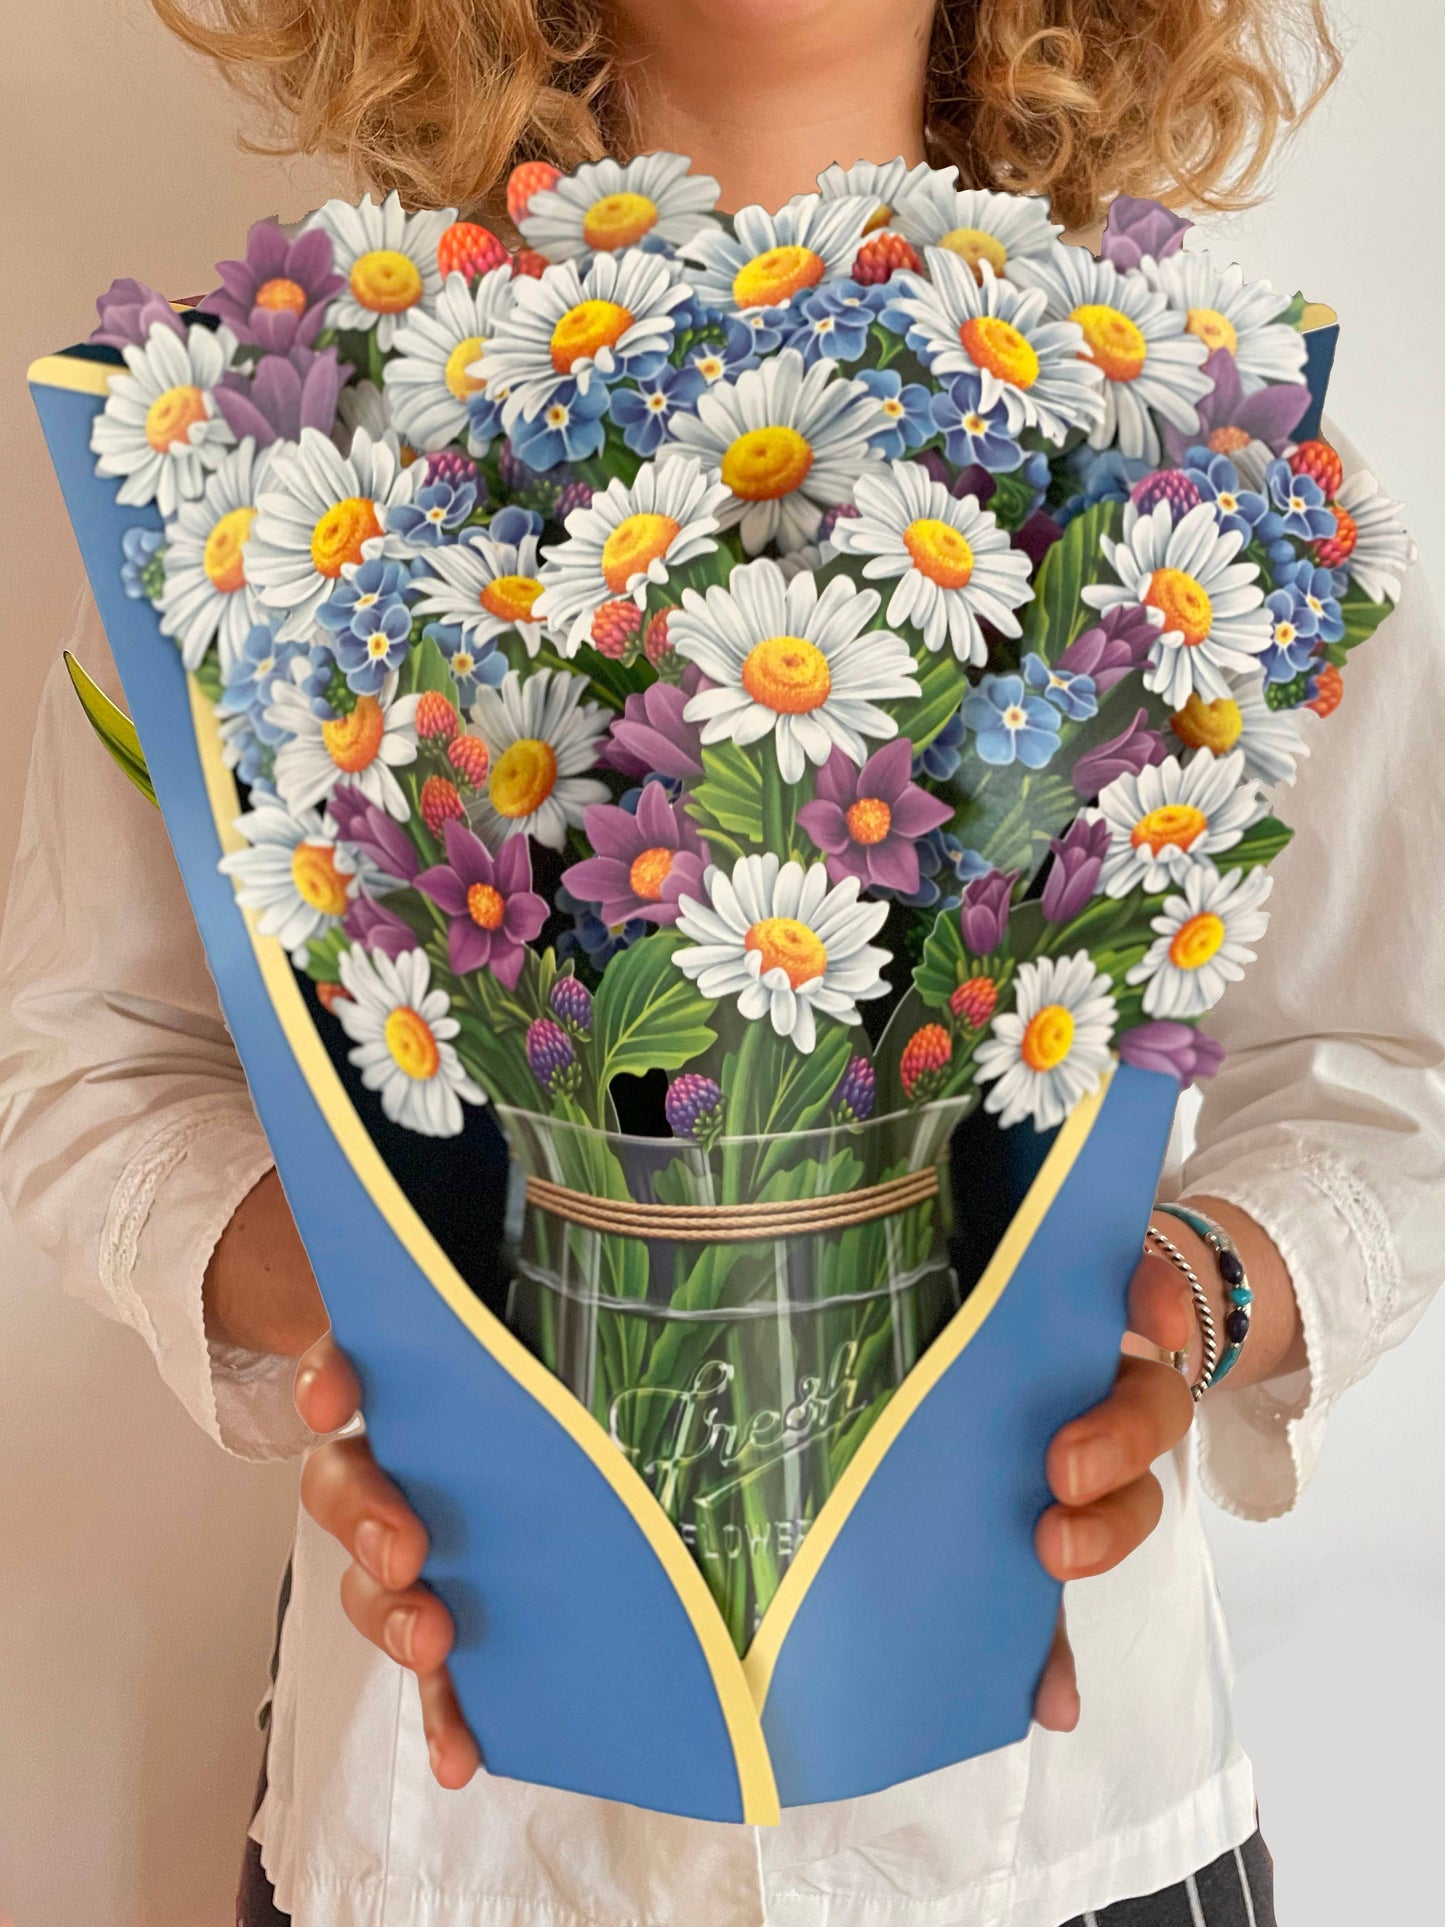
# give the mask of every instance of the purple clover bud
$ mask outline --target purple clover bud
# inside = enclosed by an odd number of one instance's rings
[[[485,485],[477,462],[458,449],[449,449],[427,454],[425,484],[429,487],[442,482],[455,489],[469,484],[478,489],[478,499],[485,499]]]
[[[558,1024],[549,1018],[535,1020],[529,1027],[526,1036],[525,1047],[528,1064],[542,1089],[549,1095],[557,1094],[575,1081],[573,1076],[575,1055],[571,1040]]]
[[[834,1093],[834,1108],[840,1123],[863,1122],[872,1115],[876,1102],[876,1078],[872,1064],[865,1056],[855,1055],[850,1060]]]
[[[1066,923],[1082,912],[1095,893],[1110,839],[1110,831],[1105,820],[1079,817],[1069,828],[1064,837],[1051,839],[1050,848],[1054,856],[1042,893],[1041,908],[1045,919],[1053,923]]]
[[[1147,608],[1137,605],[1116,607],[1106,612],[1097,624],[1083,631],[1063,652],[1056,667],[1068,673],[1090,675],[1100,697],[1131,672],[1144,667],[1158,631]]]
[[[1118,193],[1110,204],[1099,257],[1110,262],[1121,272],[1137,269],[1145,257],[1161,261],[1181,250],[1185,233],[1193,224],[1156,201]]]
[[[857,507],[849,502],[831,506],[825,510],[819,527],[817,540],[821,543],[825,542],[830,538],[839,520],[859,518],[860,512]]]
[[[970,882],[965,888],[960,913],[960,929],[964,947],[974,956],[985,957],[1000,949],[1006,931],[1013,888],[1018,879],[1018,872],[1004,872],[994,869]]]
[[[1073,766],[1072,779],[1076,793],[1085,801],[1093,798],[1121,775],[1138,775],[1144,768],[1162,763],[1169,753],[1161,735],[1147,724],[1148,711],[1141,707],[1129,725],[1122,733],[1081,756]]]
[[[670,1083],[664,1105],[665,1120],[676,1136],[698,1140],[714,1135],[722,1121],[724,1098],[720,1087],[713,1079],[694,1073],[684,1073]]]
[[[568,516],[575,510],[588,507],[592,501],[594,490],[585,481],[575,480],[568,483],[562,488],[554,514],[556,520],[565,523]]]
[[[1149,515],[1161,500],[1169,504],[1172,522],[1177,523],[1202,500],[1199,489],[1182,469],[1163,469],[1144,476],[1132,489],[1130,498],[1142,515]]]
[[[549,1000],[552,1010],[563,1023],[584,1038],[590,1037],[592,1028],[593,1002],[591,993],[580,980],[572,976],[562,976],[554,983]]]
[[[1144,1023],[1122,1032],[1116,1041],[1120,1060],[1136,1068],[1172,1076],[1183,1085],[1215,1075],[1224,1056],[1223,1048],[1212,1038],[1183,1022],[1157,1020]]]

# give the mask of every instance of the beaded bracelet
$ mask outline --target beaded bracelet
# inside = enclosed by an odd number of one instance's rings
[[[1222,1226],[1186,1204],[1157,1204],[1156,1210],[1176,1218],[1197,1234],[1213,1251],[1221,1281],[1225,1288],[1229,1307],[1225,1320],[1225,1335],[1228,1342],[1208,1380],[1208,1386],[1217,1385],[1236,1364],[1250,1330],[1253,1296],[1242,1261],[1232,1239]]]

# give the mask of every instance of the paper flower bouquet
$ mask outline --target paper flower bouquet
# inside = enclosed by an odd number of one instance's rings
[[[507,195],[522,251],[454,214],[331,202],[293,235],[263,223],[197,311],[179,313],[136,282],[112,287],[94,340],[119,352],[89,392],[87,496],[57,454],[93,575],[110,577],[148,631],[114,639],[127,688],[166,673],[192,763],[167,798],[143,715],[141,734],[231,1013],[227,959],[247,932],[295,1059],[380,1212],[396,1187],[420,1228],[500,1183],[493,1117],[518,1175],[504,1267],[457,1280],[448,1302],[622,1492],[682,1595],[716,1681],[743,1679],[761,1717],[788,1638],[814,1623],[818,1657],[764,1748],[787,1801],[882,1784],[1021,1732],[1054,1592],[1022,1572],[1049,1429],[1104,1389],[1177,1086],[1216,1068],[1219,1050],[1196,1025],[1252,960],[1285,830],[1265,799],[1307,750],[1299,712],[1334,710],[1346,657],[1389,613],[1410,554],[1393,505],[1317,436],[1330,318],[1183,247],[1185,223],[1151,202],[1116,201],[1099,257],[1063,243],[1040,201],[957,187],[951,169],[835,168],[782,211],[718,215],[716,184],[657,154],[626,164],[518,168]],[[832,1734],[819,1699],[843,1696],[838,1643],[891,1640],[901,1622],[864,1602],[874,1582],[968,1613],[953,1569],[889,1574],[882,1539],[848,1555],[847,1530],[930,1411],[935,1479],[992,1493],[963,1521],[911,1470],[893,1499],[994,1587],[1024,1586],[1006,1708]],[[356,1231],[307,1219],[311,1152],[277,1155],[342,1338],[381,1386],[404,1335],[348,1317]],[[612,1769],[514,1763],[502,1734],[502,1767],[695,1812],[727,1807],[676,1782],[659,1798]],[[280,1034],[231,1018],[264,1116]],[[507,1571],[476,1545],[484,1651]],[[1030,1303],[1019,1266],[1046,1262],[1050,1224],[1066,1242]],[[982,1377],[1016,1386],[1014,1406],[980,1405]],[[860,1566],[829,1605],[822,1572]],[[468,1703],[494,1758],[483,1690]],[[187,853],[182,816],[216,840]],[[530,1545],[551,1532],[545,1491]]]

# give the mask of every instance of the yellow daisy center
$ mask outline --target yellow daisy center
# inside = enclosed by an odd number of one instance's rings
[[[832,685],[828,662],[822,651],[806,639],[789,636],[778,636],[762,640],[751,649],[742,666],[741,685],[753,700],[780,714],[804,714],[815,710],[827,701]]]
[[[358,564],[364,559],[363,544],[383,533],[374,502],[366,498],[350,497],[336,503],[324,513],[314,527],[310,546],[313,565],[319,575],[332,579],[339,578],[345,564]]]
[[[1184,970],[1197,970],[1214,957],[1225,941],[1226,931],[1223,921],[1214,912],[1201,912],[1182,924],[1170,942],[1168,953],[1170,961],[1175,967]]]
[[[1189,309],[1185,329],[1204,342],[1211,351],[1223,348],[1233,354],[1237,351],[1238,341],[1237,331],[1228,318],[1216,309],[1204,307]]]
[[[1205,641],[1210,635],[1212,626],[1212,605],[1208,594],[1194,577],[1178,569],[1162,568],[1154,571],[1143,599],[1144,605],[1160,611],[1164,619],[1162,633],[1179,633],[1185,646],[1194,647]]]
[[[680,524],[672,517],[658,513],[638,512],[625,518],[608,536],[602,548],[601,567],[603,578],[614,595],[621,595],[635,575],[646,573],[651,563],[664,557],[680,531]]]
[[[962,258],[972,270],[976,281],[982,282],[980,262],[987,261],[996,274],[1002,273],[1007,261],[1007,251],[997,237],[977,228],[961,227],[952,230],[941,237],[938,245]]]
[[[426,1081],[436,1074],[440,1065],[440,1054],[431,1029],[419,1013],[409,1006],[398,1006],[387,1017],[384,1029],[385,1042],[394,1060],[405,1075],[416,1081]]]
[[[960,340],[976,366],[1015,387],[1026,390],[1034,385],[1040,372],[1038,355],[1026,337],[1010,323],[996,316],[985,315],[967,319],[959,328]]]
[[[1067,1056],[1072,1046],[1075,1030],[1073,1014],[1061,1004],[1050,1004],[1041,1008],[1028,1022],[1020,1046],[1020,1056],[1029,1069],[1037,1073],[1045,1073],[1057,1067]]]
[[[915,567],[921,574],[943,588],[953,590],[965,588],[974,572],[974,555],[972,547],[960,531],[941,519],[921,518],[910,523],[903,532],[903,540]]]
[[[306,291],[302,285],[288,278],[276,277],[265,282],[256,290],[253,305],[269,311],[288,312],[299,315],[304,313],[308,304]]]
[[[628,309],[617,303],[602,299],[589,299],[573,306],[562,315],[553,328],[550,345],[552,365],[559,374],[569,374],[577,360],[595,357],[602,349],[614,347],[633,325],[634,317]]]
[[[827,962],[827,951],[817,934],[805,924],[793,918],[774,917],[761,920],[750,927],[744,939],[745,951],[759,953],[762,974],[781,968],[793,989],[823,975]]]
[[[1156,858],[1167,846],[1187,851],[1208,828],[1208,819],[1203,812],[1188,804],[1174,803],[1163,805],[1147,813],[1136,822],[1130,836],[1131,845],[1136,849],[1148,847]]]
[[[880,202],[865,224],[863,231],[865,235],[873,234],[886,227],[892,218],[893,210],[888,204]]]
[[[167,389],[151,403],[146,415],[145,430],[146,439],[152,450],[164,454],[190,445],[190,429],[208,419],[204,395],[199,387],[187,384]]]
[[[542,592],[542,584],[536,579],[514,574],[497,576],[486,584],[479,596],[480,605],[489,615],[506,622],[519,622],[531,619],[533,606]]]
[[[257,512],[253,507],[243,506],[228,512],[219,519],[208,536],[203,550],[203,568],[214,588],[221,593],[234,593],[243,587],[245,580],[243,551]]]
[[[1252,439],[1247,431],[1239,427],[1226,425],[1212,430],[1208,437],[1208,446],[1213,453],[1233,454],[1248,447]]]
[[[469,887],[466,900],[468,913],[474,924],[485,930],[494,931],[501,926],[505,913],[505,902],[500,892],[493,886],[483,882],[476,882]]]
[[[658,208],[649,197],[636,192],[620,191],[597,200],[589,209],[583,221],[583,237],[590,249],[601,251],[610,251],[635,245],[653,228],[658,218]]]
[[[1117,308],[1104,304],[1085,304],[1074,309],[1070,317],[1083,331],[1086,353],[1111,381],[1125,383],[1134,381],[1143,370],[1147,357],[1147,346],[1144,335],[1135,323]]]
[[[739,308],[775,307],[821,282],[826,270],[824,259],[813,250],[799,245],[780,245],[752,258],[734,275],[733,294]]]
[[[510,745],[494,762],[488,782],[488,793],[493,806],[500,815],[514,820],[530,816],[546,801],[555,786],[557,775],[556,755],[551,745],[542,739],[523,738]]]
[[[1182,710],[1172,716],[1171,725],[1178,739],[1191,748],[1207,748],[1216,756],[1224,754],[1233,748],[1242,734],[1243,720],[1239,705],[1233,699],[1223,698],[1207,703],[1196,693],[1191,694]]]
[[[386,314],[401,312],[415,305],[423,294],[422,276],[415,263],[404,253],[389,248],[366,251],[353,264],[349,279],[350,292],[358,305],[373,312]]]
[[[813,466],[814,454],[809,442],[792,427],[773,425],[750,430],[735,439],[724,454],[720,471],[722,481],[737,497],[747,500],[769,500],[781,498],[800,487]]]
[[[890,832],[892,821],[892,809],[883,798],[865,797],[857,800],[846,812],[845,819],[851,839],[864,846],[873,846],[883,841]]]
[[[359,696],[351,714],[324,722],[320,727],[323,744],[337,767],[347,773],[357,773],[367,768],[376,758],[384,736],[384,715],[378,702],[371,696]]]
[[[444,379],[448,390],[455,399],[463,402],[484,388],[484,380],[468,372],[471,365],[479,359],[486,344],[481,336],[470,336],[459,342],[451,351],[445,364]]]
[[[297,893],[307,905],[327,916],[342,916],[347,908],[349,878],[338,870],[335,850],[329,846],[301,842],[294,848],[291,864],[292,881]]]
[[[676,852],[667,846],[656,846],[643,851],[632,863],[629,873],[630,888],[637,897],[649,900],[660,898],[667,879],[671,872]]]

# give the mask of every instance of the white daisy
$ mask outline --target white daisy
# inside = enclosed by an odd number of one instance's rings
[[[349,713],[327,719],[317,716],[299,683],[308,671],[304,657],[292,666],[296,681],[274,680],[264,719],[286,734],[275,756],[275,787],[291,812],[300,812],[324,801],[341,781],[351,784],[400,822],[410,817],[409,805],[393,771],[416,760],[417,748],[415,721],[419,695],[397,696],[398,676],[391,673],[376,696],[360,695]]]
[[[880,972],[891,953],[869,943],[887,919],[888,904],[859,902],[859,882],[850,876],[830,890],[826,868],[821,862],[808,867],[772,854],[740,857],[730,875],[713,865],[704,874],[707,904],[683,894],[677,930],[692,942],[674,953],[674,961],[706,997],[737,996],[739,1013],[751,1022],[768,1016],[777,1035],[789,1038],[804,1055],[814,1050],[818,1014],[850,1026],[859,1021],[858,1003],[885,995],[888,987]]]
[[[1243,756],[1245,773],[1268,788],[1295,781],[1297,759],[1310,753],[1300,710],[1271,708],[1266,699],[1266,680],[1262,670],[1229,677],[1229,696],[1206,703],[1196,693],[1170,721],[1174,733],[1188,748],[1207,748],[1219,757],[1238,747]]]
[[[1245,540],[1241,531],[1222,531],[1211,503],[1199,503],[1174,524],[1169,503],[1161,501],[1146,515],[1130,503],[1125,506],[1121,539],[1101,538],[1102,551],[1119,579],[1117,584],[1090,584],[1081,589],[1082,601],[1101,612],[1120,605],[1146,608],[1159,631],[1150,651],[1144,687],[1161,694],[1171,709],[1180,709],[1195,690],[1208,701],[1231,694],[1225,670],[1247,671],[1256,666],[1251,659],[1271,646],[1272,626],[1254,563],[1234,561]]]
[[[980,259],[976,270],[959,255],[940,248],[927,249],[928,281],[907,274],[897,277],[901,290],[897,303],[922,337],[920,355],[936,376],[975,372],[981,381],[980,408],[985,414],[1003,399],[1011,432],[1034,426],[1050,441],[1061,443],[1072,428],[1097,424],[1103,413],[1102,372],[1082,355],[1083,331],[1075,322],[1048,319],[1044,291],[997,278],[987,259]]]
[[[1083,353],[1103,374],[1105,411],[1090,431],[1089,442],[1098,449],[1117,445],[1126,458],[1156,463],[1162,453],[1156,414],[1186,434],[1198,428],[1197,402],[1212,391],[1212,379],[1202,371],[1209,350],[1203,340],[1186,330],[1185,319],[1139,272],[1120,273],[1110,261],[1094,259],[1085,249],[1054,243],[1047,254],[1015,261],[1010,272],[1016,281],[1043,290],[1050,318],[1075,322],[1083,332]]]
[[[485,453],[490,437],[472,434],[472,399],[485,391],[486,382],[473,371],[497,326],[510,310],[516,283],[509,268],[499,267],[481,276],[473,290],[460,272],[449,275],[433,310],[415,308],[395,335],[394,358],[387,363],[383,377],[391,423],[413,448],[427,453],[465,438],[473,456]]]
[[[1243,394],[1248,395],[1271,383],[1300,383],[1305,377],[1306,341],[1298,329],[1279,319],[1291,305],[1288,297],[1276,294],[1266,281],[1246,282],[1240,266],[1219,267],[1206,251],[1179,252],[1163,261],[1150,259],[1142,272],[1167,298],[1171,308],[1185,317],[1185,327],[1211,351],[1226,348],[1234,358]]]
[[[671,348],[674,330],[673,310],[689,298],[674,263],[666,257],[633,249],[619,255],[597,254],[583,274],[573,261],[548,268],[540,278],[520,277],[515,281],[513,305],[496,327],[472,372],[505,397],[504,422],[509,431],[519,419],[533,420],[565,388],[585,395],[595,378],[609,382],[627,373],[655,373]]]
[[[1222,874],[1208,861],[1195,864],[1183,877],[1182,894],[1165,897],[1161,914],[1150,920],[1157,937],[1141,961],[1126,973],[1129,984],[1146,984],[1142,1007],[1147,1016],[1165,1020],[1185,1020],[1200,1016],[1220,1000],[1229,984],[1240,980],[1257,953],[1248,946],[1263,936],[1270,920],[1261,907],[1272,889],[1272,879],[1264,868]]]
[[[892,225],[918,248],[934,246],[959,256],[980,280],[979,261],[987,261],[996,275],[1003,276],[1015,261],[1047,254],[1062,229],[1050,221],[1047,199],[998,192],[983,188],[958,189],[943,173],[934,173],[930,179],[909,186],[899,197]]]
[[[535,608],[543,590],[538,574],[538,540],[530,534],[515,545],[494,540],[481,530],[471,530],[460,542],[426,551],[414,574],[417,614],[460,626],[476,652],[489,640],[513,631],[522,638],[529,656],[538,654],[546,626]]]
[[[207,480],[201,497],[182,502],[166,529],[165,583],[160,605],[160,632],[177,639],[186,669],[197,670],[213,640],[217,643],[221,675],[224,682],[251,628],[263,619],[258,599],[246,580],[246,547],[256,515],[255,503],[269,464],[269,451],[258,452],[249,436],[227,454]]]
[[[1137,888],[1153,894],[1178,884],[1191,867],[1237,844],[1245,831],[1265,814],[1265,804],[1257,784],[1245,775],[1243,752],[1236,750],[1222,757],[1200,748],[1182,768],[1177,757],[1116,778],[1099,795],[1097,816],[1109,826],[1110,841],[1100,878],[1101,892],[1120,898]]]
[[[533,194],[518,224],[526,244],[552,262],[566,261],[591,252],[613,252],[634,247],[649,237],[679,248],[701,230],[712,227],[720,190],[715,178],[691,172],[686,157],[655,151],[622,164],[611,158],[583,164],[571,174],[561,176],[550,188]]]
[[[684,720],[701,723],[704,744],[728,739],[746,747],[772,732],[782,779],[793,784],[801,779],[807,762],[822,766],[836,746],[861,766],[867,754],[864,738],[890,739],[898,725],[877,703],[919,695],[916,669],[906,641],[886,631],[867,629],[882,600],[875,589],[860,590],[846,575],[833,578],[820,592],[814,576],[800,573],[788,581],[776,562],[766,558],[734,568],[727,586],[710,586],[705,597],[685,589],[682,608],[670,617],[668,634],[678,654],[695,663],[714,686],[694,694],[684,710]]]
[[[1342,565],[1360,591],[1374,602],[1398,601],[1402,592],[1402,576],[1416,558],[1415,544],[1398,520],[1399,505],[1386,496],[1372,474],[1362,471],[1346,479],[1331,505],[1340,521],[1335,538],[1319,545],[1322,560],[1335,567],[1334,552],[1343,553]]]
[[[700,302],[725,314],[779,308],[825,281],[848,277],[859,246],[877,211],[877,201],[864,195],[833,199],[801,195],[774,215],[759,206],[745,207],[735,216],[733,235],[718,227],[696,235],[681,251],[697,267],[687,276]]]
[[[643,463],[630,487],[616,477],[584,507],[574,510],[566,520],[567,540],[549,549],[541,574],[543,592],[534,609],[538,618],[548,624],[569,657],[588,639],[599,606],[610,599],[629,597],[642,609],[650,587],[665,585],[671,571],[715,550],[719,512],[729,493],[721,482],[708,477],[694,459],[681,457],[662,463]]]
[[[155,500],[163,517],[175,515],[178,503],[201,496],[208,473],[217,467],[235,438],[216,408],[213,392],[232,361],[237,343],[228,329],[193,325],[181,336],[157,321],[144,345],[128,345],[122,350],[127,372],[112,375],[105,405],[93,422],[90,445],[99,458],[95,471],[102,477],[125,477],[115,499],[124,506],[140,506]]]
[[[235,827],[247,840],[248,848],[225,855],[218,864],[221,871],[235,879],[237,902],[259,913],[256,927],[261,935],[278,938],[298,966],[305,964],[308,943],[339,925],[362,881],[358,853],[329,836],[318,813],[308,809],[295,814],[268,798],[236,820]]]
[[[911,167],[900,157],[885,163],[857,162],[847,169],[835,163],[816,178],[820,198],[826,202],[858,197],[870,202],[873,210],[866,223],[864,234],[870,234],[886,227],[901,230],[900,208],[914,198],[925,196],[935,184],[943,195],[952,195],[958,172],[956,165],[937,170],[924,162]]]
[[[839,377],[836,364],[823,358],[807,369],[798,350],[787,348],[730,381],[719,381],[698,400],[695,413],[674,412],[657,459],[663,463],[677,450],[694,455],[729,491],[718,514],[722,527],[738,525],[745,550],[753,556],[772,544],[787,552],[814,540],[825,508],[850,499],[857,478],[872,457],[868,439],[881,420],[881,404],[861,383]]]
[[[390,1120],[425,1136],[458,1136],[464,1125],[463,1103],[485,1104],[485,1092],[464,1072],[453,1041],[461,1027],[450,1014],[450,999],[444,989],[430,985],[430,964],[421,948],[406,950],[398,959],[353,944],[339,956],[339,974],[346,996],[335,1001],[332,1012],[358,1047],[347,1054],[350,1062],[360,1070],[364,1087],[380,1093],[383,1111]]]
[[[380,442],[393,432],[388,403],[381,387],[369,380],[359,379],[348,382],[340,391],[337,406],[337,425],[333,435],[343,455],[348,453],[357,431],[364,429],[373,442]]]
[[[306,228],[323,228],[332,238],[335,271],[346,277],[346,285],[328,306],[328,326],[341,330],[374,331],[382,352],[391,349],[401,318],[424,302],[433,303],[443,287],[438,260],[438,242],[457,217],[455,208],[406,213],[395,190],[378,206],[368,194],[356,205],[337,198],[328,202],[307,221]]]
[[[581,701],[587,679],[567,672],[540,670],[523,678],[509,671],[498,688],[481,688],[471,711],[476,730],[486,746],[490,760],[484,793],[468,809],[474,826],[493,852],[510,836],[526,833],[552,849],[563,849],[568,827],[581,827],[586,806],[611,800],[607,786],[588,774],[595,765],[598,746],[606,731],[606,711],[599,705]]]
[[[279,625],[279,640],[306,639],[312,635],[316,612],[342,578],[373,556],[409,554],[407,543],[384,529],[388,508],[411,501],[425,472],[422,463],[403,468],[393,440],[374,440],[365,428],[357,428],[347,457],[317,428],[303,428],[299,444],[275,444],[246,552],[247,579]]]
[[[1096,969],[1087,951],[1081,950],[1069,957],[1034,959],[1020,965],[1014,981],[1014,1008],[993,1017],[990,1036],[975,1049],[976,1081],[995,1085],[985,1100],[984,1110],[998,1115],[1001,1128],[1008,1128],[1028,1117],[1040,1132],[1062,1123],[1080,1100],[1097,1089],[1109,1066],[1117,1010],[1110,977]]]
[[[1032,599],[1029,559],[973,497],[958,498],[915,462],[897,461],[861,474],[855,489],[858,517],[839,517],[829,538],[836,553],[869,556],[863,572],[866,578],[899,578],[885,613],[890,626],[907,622],[920,631],[929,650],[939,651],[949,640],[961,662],[983,665],[989,650],[979,625],[981,617],[1006,637],[1020,636],[1022,627],[1012,611]]]

